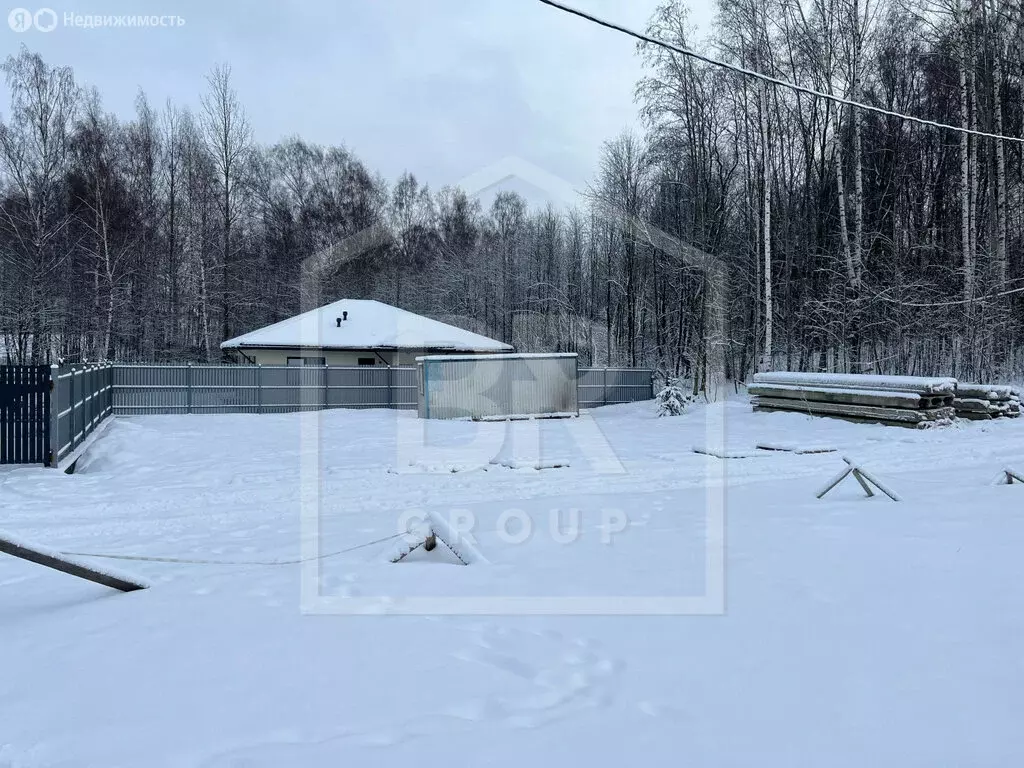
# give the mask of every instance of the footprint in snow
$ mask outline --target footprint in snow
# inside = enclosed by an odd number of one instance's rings
[[[585,638],[567,640],[558,633],[550,631],[522,630],[476,625],[471,631],[476,635],[473,647],[454,654],[456,658],[493,667],[532,683],[533,691],[521,695],[489,698],[486,704],[488,719],[498,720],[512,728],[536,728],[555,722],[585,709],[609,705],[613,697],[615,675],[624,667],[620,661],[602,656],[596,649],[596,644]],[[538,667],[526,660],[523,654],[529,652],[532,644],[541,658],[556,659],[556,663]],[[477,701],[470,705],[478,711],[484,705]]]
[[[510,655],[484,649],[453,654],[457,658],[466,661],[472,661],[487,665],[527,680],[535,680],[537,676],[537,670],[527,663]]]
[[[449,716],[472,723],[498,719],[506,714],[495,700],[488,699],[477,699],[450,707],[443,712]]]

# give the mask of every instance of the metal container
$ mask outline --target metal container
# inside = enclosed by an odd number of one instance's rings
[[[467,418],[482,419],[525,418],[532,416],[575,416],[579,414],[577,384],[577,355],[573,353],[556,354],[518,354],[427,356],[417,358],[418,410],[420,418],[443,419]]]

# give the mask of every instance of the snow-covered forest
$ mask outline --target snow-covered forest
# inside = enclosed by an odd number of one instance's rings
[[[297,136],[267,147],[257,143],[225,64],[213,68],[195,108],[153,103],[140,91],[135,115],[110,115],[99,93],[79,86],[72,69],[23,50],[2,64],[13,102],[0,111],[0,324],[7,362],[94,360],[217,360],[222,339],[298,312],[302,261],[369,230],[369,244],[319,277],[320,298],[374,298],[463,325],[529,350],[579,351],[583,364],[651,365],[671,373],[699,373],[710,343],[721,344],[728,376],[740,378],[760,367],[995,378],[1024,375],[1022,296],[1024,228],[1024,143],[975,136],[845,107],[679,56],[661,47],[640,45],[648,73],[635,89],[642,127],[608,139],[588,190],[575,210],[533,209],[515,192],[500,192],[486,208],[457,188],[431,189],[415,178],[416,157],[407,158],[408,174],[386,181],[342,146],[316,146]],[[1008,136],[1022,135],[1023,23],[1019,4],[1000,0],[720,0],[716,24],[702,40],[689,32],[685,3],[667,0],[649,22],[649,34],[785,80],[921,118]]]

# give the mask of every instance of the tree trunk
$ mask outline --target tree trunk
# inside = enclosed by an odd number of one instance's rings
[[[764,371],[771,370],[773,363],[773,310],[772,287],[771,232],[771,202],[770,151],[767,117],[768,87],[765,83],[762,93],[762,102],[759,106],[760,132],[762,151],[762,231],[764,262],[763,272],[764,278],[764,310],[765,342],[760,369]]]

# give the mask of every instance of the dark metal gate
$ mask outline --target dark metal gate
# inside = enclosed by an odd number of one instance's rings
[[[50,395],[51,375],[49,366],[0,366],[0,464],[44,464],[48,462],[50,419]]]

